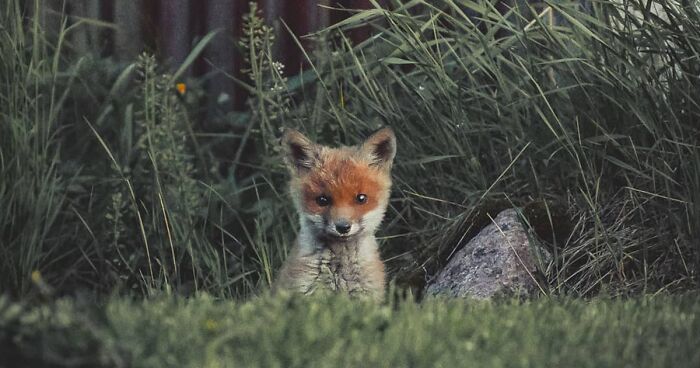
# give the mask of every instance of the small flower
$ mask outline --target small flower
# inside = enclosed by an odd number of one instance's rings
[[[53,288],[47,283],[43,279],[41,274],[39,270],[34,270],[31,274],[31,279],[34,284],[42,295],[49,296],[53,294]]]
[[[33,282],[38,284],[39,283],[43,280],[42,279],[40,271],[36,270],[34,270],[31,274],[31,279]]]
[[[186,92],[186,84],[184,83],[178,83],[176,84],[176,88],[177,92],[181,95],[184,95]]]
[[[218,325],[216,321],[212,319],[207,319],[205,322],[205,328],[209,331],[215,331],[218,327]]]
[[[272,65],[276,70],[279,74],[283,74],[284,69],[285,65],[277,61],[273,61],[272,64]]]

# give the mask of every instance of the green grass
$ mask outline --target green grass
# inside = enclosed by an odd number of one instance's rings
[[[492,303],[458,300],[428,300],[419,305],[412,302],[401,302],[392,306],[381,306],[341,297],[295,299],[262,297],[246,302],[218,301],[202,295],[190,299],[161,297],[144,301],[116,298],[99,307],[71,299],[62,299],[43,305],[13,304],[0,299],[0,346],[6,346],[0,359],[23,359],[26,364],[49,364],[79,366],[180,367],[291,367],[302,366],[451,367],[456,366],[505,367],[697,367],[700,362],[700,299],[696,296],[664,296],[625,300],[542,299],[524,303],[506,302]]]

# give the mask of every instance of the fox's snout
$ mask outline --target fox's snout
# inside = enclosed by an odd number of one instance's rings
[[[351,220],[346,218],[338,218],[336,219],[330,219],[327,221],[327,225],[325,229],[325,233],[335,236],[342,237],[346,237],[358,234],[361,230],[359,224],[355,223]]]
[[[335,226],[336,230],[339,234],[346,234],[350,232],[352,225],[351,223],[344,219],[335,222]]]
[[[362,222],[361,215],[356,209],[349,207],[345,207],[335,208],[331,207],[325,214],[326,232],[332,235],[339,236],[347,236],[354,235],[360,232],[360,230],[358,222]]]

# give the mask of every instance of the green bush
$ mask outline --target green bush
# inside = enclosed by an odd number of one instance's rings
[[[0,300],[0,364],[11,355],[14,364],[43,366],[50,363],[60,366],[197,367],[291,367],[302,366],[445,367],[470,365],[482,367],[547,366],[598,367],[696,367],[700,362],[697,346],[700,342],[700,300],[695,296],[663,296],[626,300],[543,299],[526,303],[494,303],[458,300],[427,300],[419,305],[411,301],[383,306],[339,296],[319,298],[257,298],[247,302],[217,302],[205,295],[192,298],[156,298],[144,301],[115,298],[99,307],[80,301],[62,299],[47,305],[19,305]]]

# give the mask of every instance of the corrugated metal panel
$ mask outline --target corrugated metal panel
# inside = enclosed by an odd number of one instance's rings
[[[242,0],[66,0],[65,11],[70,15],[98,19],[116,24],[118,31],[93,27],[85,27],[82,32],[72,32],[72,42],[78,52],[94,52],[102,56],[111,56],[124,61],[132,60],[144,50],[155,51],[162,60],[174,66],[182,63],[196,42],[213,29],[221,29],[220,33],[207,49],[205,54],[188,71],[189,75],[204,75],[217,70],[241,77],[239,71],[243,65],[243,58],[234,42],[241,34],[241,17],[249,10],[249,1]],[[256,0],[266,22],[275,29],[276,41],[274,52],[275,58],[284,64],[288,74],[293,75],[306,66],[301,51],[288,32],[284,24],[298,37],[306,35],[349,16],[351,12],[330,10],[321,6],[349,9],[366,9],[372,6],[369,0]],[[223,78],[212,78],[208,84],[208,94],[215,100],[226,100],[225,108],[243,110],[246,95],[233,81]],[[56,34],[63,2],[54,0],[40,0],[42,9],[42,21],[47,28],[47,34]],[[351,37],[355,43],[368,37],[370,29],[366,27],[352,31]],[[301,44],[310,50],[314,46],[309,39],[301,37]],[[381,5],[389,0],[380,0]]]
[[[99,18],[100,10],[100,6],[99,2],[90,0],[72,0],[67,3],[68,7],[67,11],[71,14],[83,18],[91,18],[89,19]],[[94,32],[83,31],[81,32],[74,32],[72,41],[75,48],[81,52],[88,52],[98,49],[99,45],[98,35]]]
[[[240,17],[238,17],[240,0],[207,0],[206,33],[215,30],[220,30],[220,34],[212,42],[205,55],[210,64],[205,66],[205,70],[212,68],[218,69],[239,77],[237,72],[240,68],[241,60],[234,47],[236,32],[240,26]],[[228,78],[213,78],[208,85],[211,104],[221,100],[224,109],[231,109],[240,104],[244,96],[243,90],[237,89],[234,82]]]
[[[162,41],[160,50],[163,56],[174,63],[179,64],[183,62],[191,49],[191,40],[193,35],[190,30],[190,18],[195,15],[190,13],[190,0],[168,0],[160,2],[159,23],[160,36]]]
[[[144,49],[142,21],[143,14],[139,1],[120,1],[115,4],[114,15],[114,23],[118,28],[114,35],[115,41],[115,56],[122,60],[133,60]]]

